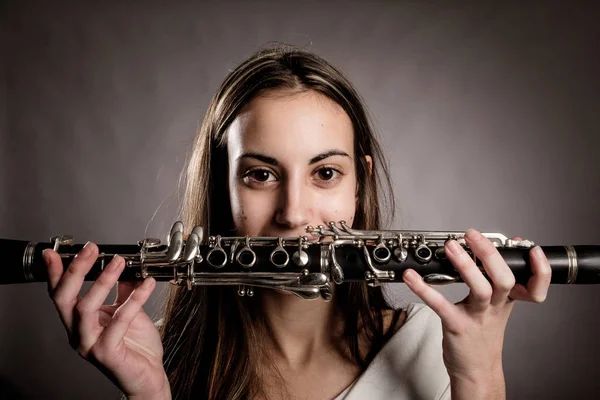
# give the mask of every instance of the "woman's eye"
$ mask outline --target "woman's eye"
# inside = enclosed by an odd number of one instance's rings
[[[263,183],[275,180],[274,174],[271,172],[267,170],[257,169],[258,170],[254,170],[247,172],[244,176],[244,180],[251,180],[251,181]]]
[[[317,171],[318,178],[324,181],[329,181],[333,180],[339,176],[339,172],[336,170],[332,168],[322,168]]]

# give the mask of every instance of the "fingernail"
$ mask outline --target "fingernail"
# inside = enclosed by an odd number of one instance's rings
[[[414,271],[410,270],[404,273],[403,278],[404,281],[410,283],[415,283],[418,278],[417,279],[418,274]]]
[[[544,254],[540,246],[535,246],[532,251],[534,252],[534,256],[537,258],[541,258],[545,255]]]
[[[465,234],[465,238],[470,240],[474,240],[478,238],[480,234],[479,231],[476,230],[472,228],[469,228]]]
[[[89,256],[91,253],[91,247],[88,245],[92,242],[89,241],[85,243],[85,244],[78,254],[79,255],[85,257]]]
[[[113,263],[109,263],[110,267],[111,270],[115,270],[118,269],[121,264],[120,259],[119,261],[120,256],[117,254],[115,254],[112,258]]]
[[[48,249],[44,249],[42,252],[42,257],[47,264],[49,262],[48,255],[47,253]]]
[[[459,243],[455,240],[451,240],[447,242],[448,247],[448,251],[453,255],[456,256],[460,254],[463,250],[462,246],[458,244]]]

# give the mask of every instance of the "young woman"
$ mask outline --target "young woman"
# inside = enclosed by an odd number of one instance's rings
[[[99,253],[96,245],[89,242],[63,274],[59,256],[51,250],[44,252],[49,274],[49,291],[67,331],[72,347],[109,377],[129,398],[205,398],[209,399],[266,398],[354,399],[358,398],[505,399],[502,359],[503,334],[515,300],[543,302],[550,282],[550,266],[538,247],[531,252],[533,275],[527,286],[515,285],[514,276],[490,241],[474,230],[467,231],[466,242],[483,264],[491,283],[454,240],[445,245],[449,258],[468,286],[471,294],[455,305],[425,283],[413,269],[403,273],[404,282],[425,304],[412,304],[402,310],[393,310],[379,289],[360,283],[335,285],[332,302],[309,301],[275,290],[257,290],[254,297],[238,297],[235,287],[196,287],[191,291],[177,287],[172,289],[160,332],[141,308],[156,285],[151,277],[136,287],[129,283],[118,283],[118,297],[113,305],[102,305],[124,267],[123,258],[115,257],[85,295],[78,297],[84,277]],[[306,226],[344,220],[357,229],[380,229],[381,184],[390,184],[384,161],[361,101],[351,83],[337,70],[318,56],[286,45],[256,52],[227,76],[213,99],[195,141],[187,169],[182,218],[188,231],[200,224],[211,234],[262,236],[304,236]]]

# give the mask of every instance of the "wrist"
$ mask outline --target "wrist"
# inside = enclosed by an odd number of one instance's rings
[[[167,389],[157,393],[151,394],[142,394],[126,396],[127,400],[171,400],[171,393],[168,387]]]
[[[452,400],[467,399],[473,400],[478,399],[492,399],[497,400],[506,399],[506,392],[505,381],[502,369],[487,373],[480,373],[471,375],[455,376],[450,376],[451,396]]]
[[[168,380],[165,375],[162,388],[158,391],[153,393],[141,393],[126,395],[127,400],[171,400],[172,396],[171,397],[170,385]]]

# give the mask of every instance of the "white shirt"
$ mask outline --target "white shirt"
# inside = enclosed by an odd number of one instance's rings
[[[412,303],[406,307],[407,316],[404,323],[379,352],[367,368],[353,383],[333,400],[377,400],[381,399],[410,400],[416,399],[439,400],[450,400],[450,380],[442,358],[442,330],[440,318],[426,304]]]

